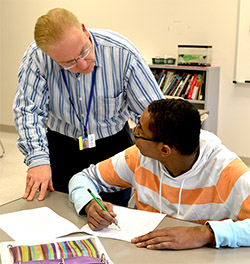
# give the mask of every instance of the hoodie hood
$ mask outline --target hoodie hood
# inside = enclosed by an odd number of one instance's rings
[[[221,141],[217,136],[210,132],[203,130],[201,130],[200,137],[200,148],[199,155],[196,161],[193,165],[191,169],[181,175],[177,176],[179,177],[174,177],[170,175],[166,168],[162,165],[164,173],[164,176],[169,178],[179,186],[179,190],[177,210],[175,217],[180,218],[181,218],[180,213],[180,211],[182,192],[185,185],[185,182],[194,177],[198,179],[194,179],[197,183],[199,180],[199,175],[201,175],[199,172],[205,168],[207,161],[214,155],[215,155],[217,150],[220,149]],[[161,197],[163,180],[161,177],[160,181],[159,200],[160,213],[161,211],[162,213],[162,206]]]

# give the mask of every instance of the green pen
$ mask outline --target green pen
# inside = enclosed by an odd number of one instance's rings
[[[87,190],[95,200],[100,206],[104,211],[110,214],[107,210],[100,202],[97,198],[88,187]],[[119,225],[116,223],[114,224],[120,229]]]

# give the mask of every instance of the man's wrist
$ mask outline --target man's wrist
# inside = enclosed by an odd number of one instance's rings
[[[87,215],[88,213],[89,207],[90,209],[91,203],[95,200],[93,199],[91,200],[82,208],[80,212],[82,216],[83,215]]]
[[[214,232],[212,228],[208,222],[205,224],[205,225],[209,231],[210,232],[210,236],[211,240],[209,243],[213,245],[215,245],[216,244]]]

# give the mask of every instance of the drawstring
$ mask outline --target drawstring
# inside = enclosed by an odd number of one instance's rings
[[[185,180],[185,178],[184,178],[181,184],[181,185],[179,193],[178,204],[177,214],[177,218],[179,218],[180,208],[181,203],[181,199],[182,191]]]
[[[160,181],[159,196],[159,201],[160,209],[160,213],[162,213],[162,196],[161,198],[162,194],[162,186],[163,174],[162,172]]]

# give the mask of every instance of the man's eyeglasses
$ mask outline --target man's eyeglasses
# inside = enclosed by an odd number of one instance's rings
[[[91,50],[91,47],[90,47],[86,49],[78,56],[78,58],[71,61],[70,61],[63,63],[63,69],[68,70],[72,68],[76,65],[78,60],[81,60],[86,58],[89,54]]]
[[[150,138],[148,138],[136,135],[136,131],[140,125],[140,123],[138,123],[136,127],[134,127],[132,131],[133,133],[134,138],[141,139],[153,142],[158,142],[160,141]]]

